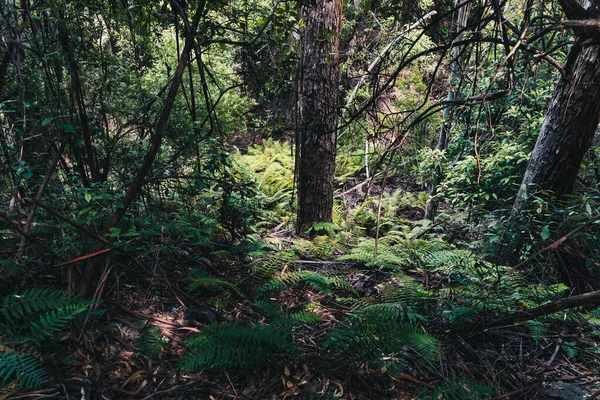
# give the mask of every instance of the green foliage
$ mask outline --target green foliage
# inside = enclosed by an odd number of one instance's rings
[[[140,352],[145,355],[152,359],[158,359],[159,356],[163,351],[167,344],[167,343],[163,336],[160,328],[156,326],[148,326],[143,329],[139,338],[137,342],[137,347]]]
[[[238,154],[235,156],[250,169],[257,178],[259,190],[265,195],[265,207],[273,212],[275,216],[281,217],[290,212],[293,206],[291,202],[294,178],[293,176],[294,162],[292,155],[292,150],[290,144],[279,142],[270,138],[265,140],[259,145],[255,145],[248,148],[248,153],[244,155]]]
[[[29,388],[39,388],[47,377],[42,362],[44,351],[51,349],[56,344],[58,337],[75,317],[87,310],[92,303],[88,301],[70,297],[61,291],[48,288],[44,289],[33,289],[9,295],[4,298],[0,306],[0,348],[0,378],[5,382],[15,379],[19,379],[19,386]]]
[[[300,285],[304,285],[317,290],[322,293],[328,295],[332,294],[334,289],[341,289],[347,291],[352,291],[353,289],[349,283],[335,276],[328,276],[310,271],[294,271],[279,274],[276,278],[272,279],[259,288],[258,287],[257,293],[264,294],[275,291],[280,291],[284,289]]]
[[[40,360],[32,355],[24,354],[19,354],[8,351],[0,351],[0,380],[5,384],[17,379],[21,388],[27,388],[31,389],[40,388],[49,377],[46,373]]]
[[[188,286],[188,290],[192,291],[202,289],[207,289],[228,290],[240,296],[240,297],[244,297],[244,295],[240,289],[235,285],[231,283],[224,280],[207,276],[206,271],[200,268],[195,268],[190,271],[191,281]]]
[[[0,273],[3,273],[9,275],[15,275],[23,271],[23,267],[14,261],[9,259],[0,259]]]
[[[352,317],[342,326],[336,328],[328,334],[324,346],[344,360],[351,362],[361,362],[368,361],[375,363],[382,362],[384,357],[398,357],[400,363],[402,357],[410,349],[414,351],[421,357],[431,362],[435,362],[438,352],[438,341],[432,336],[425,333],[419,328],[407,323],[397,321],[391,308],[386,313],[378,314],[370,311],[358,313]]]
[[[273,364],[274,360],[299,356],[297,347],[291,340],[291,326],[287,325],[277,324],[262,326],[248,326],[237,323],[229,323],[223,325],[213,324],[205,328],[201,333],[194,335],[187,339],[185,343],[188,348],[188,352],[184,357],[181,364],[181,369],[190,371],[205,369],[266,367]]]
[[[368,267],[382,267],[390,270],[397,271],[411,268],[416,269],[423,263],[425,258],[437,251],[447,247],[444,243],[438,240],[430,240],[418,238],[419,229],[410,230],[405,227],[403,231],[391,231],[381,238],[377,244],[377,254],[375,258],[375,239],[368,238],[360,240],[356,247],[352,248],[349,253],[338,258],[343,261],[356,261],[362,263]]]

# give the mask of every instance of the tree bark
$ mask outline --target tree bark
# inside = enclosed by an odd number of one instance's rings
[[[571,192],[583,158],[590,146],[600,120],[600,45],[582,40],[573,46],[567,60],[564,76],[560,79],[549,105],[547,113],[512,210],[512,216],[516,217],[526,206],[529,195],[542,191],[551,191],[555,196],[559,197]]]
[[[313,0],[310,5],[303,10],[306,27],[304,35],[303,55],[300,67],[300,91],[298,133],[298,196],[297,229],[300,233],[316,222],[331,221],[333,201],[333,182],[335,167],[337,128],[339,105],[339,87],[340,77],[339,50],[343,0]]]
[[[484,325],[488,328],[509,325],[520,322],[530,320],[534,320],[540,317],[544,316],[564,310],[579,307],[583,307],[592,308],[600,305],[600,291],[596,291],[568,297],[534,308],[517,311],[500,319],[494,320]]]

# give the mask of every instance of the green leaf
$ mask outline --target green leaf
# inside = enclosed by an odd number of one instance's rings
[[[547,240],[550,236],[550,230],[548,226],[545,226],[541,229],[540,234],[540,235],[543,240]]]
[[[44,120],[41,123],[41,125],[42,127],[47,125],[53,121],[53,118],[48,118]]]
[[[89,202],[91,201],[92,197],[93,196],[89,193],[85,193],[84,197],[85,197],[86,202],[90,203]]]
[[[61,123],[57,124],[57,126],[58,128],[69,133],[76,133],[76,132],[75,128],[72,125],[68,124]]]
[[[121,228],[120,228],[113,227],[109,229],[110,234],[114,236],[119,237],[121,230]]]

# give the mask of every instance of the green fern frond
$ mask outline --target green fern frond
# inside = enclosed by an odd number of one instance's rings
[[[192,280],[188,286],[188,290],[197,290],[202,288],[204,289],[208,288],[228,290],[235,293],[241,297],[245,297],[243,293],[236,285],[221,279],[206,276],[205,271],[199,268],[193,268],[190,273]]]
[[[476,257],[471,251],[455,249],[447,249],[431,252],[426,254],[422,257],[422,261],[428,266],[434,268],[440,268],[447,267],[454,268],[462,266],[471,265],[478,260]]]
[[[312,225],[308,230],[308,232],[321,233],[326,233],[329,237],[333,237],[337,231],[341,229],[339,226],[332,222],[316,222],[312,224]]]
[[[422,357],[432,361],[436,359],[438,352],[438,341],[432,336],[424,333],[411,324],[378,318],[370,319],[357,319],[346,326],[339,327],[328,334],[324,346],[339,354],[341,358],[352,362],[378,360],[390,355],[401,355],[405,347],[411,348]]]
[[[137,347],[142,354],[144,354],[152,359],[157,359],[160,354],[163,350],[167,343],[165,339],[163,338],[161,329],[156,326],[151,326],[143,329],[139,338],[137,342]]]
[[[268,281],[274,277],[277,272],[279,272],[293,260],[298,259],[294,252],[288,251],[284,251],[276,254],[270,254],[253,262],[252,275],[252,279],[255,283]]]
[[[50,310],[57,310],[73,304],[74,300],[65,293],[59,290],[47,289],[32,289],[24,292],[12,294],[3,299],[0,309],[0,313],[9,321],[19,320],[24,319],[33,314],[39,313]],[[80,301],[85,304],[85,301]]]
[[[528,328],[531,334],[531,336],[536,343],[537,345],[544,337],[544,336],[547,332],[547,328],[541,321],[531,320],[530,320],[525,322],[526,327]]]
[[[281,305],[277,301],[267,300],[258,300],[252,303],[253,308],[254,307],[261,311],[261,312],[267,319],[272,321],[276,321],[284,319],[284,314]]]
[[[30,355],[24,354],[19,354],[5,351],[0,353],[0,380],[5,383],[18,379],[20,388],[36,389],[41,387],[48,378],[48,376],[41,363],[38,359]]]
[[[322,317],[318,314],[312,312],[306,311],[298,311],[300,312],[293,313],[289,315],[290,320],[298,322],[304,324],[310,324],[321,321]]]
[[[89,305],[69,305],[65,307],[54,311],[47,312],[46,314],[40,316],[38,320],[31,322],[30,335],[28,339],[35,343],[36,345],[41,346],[41,341],[61,331],[73,320],[75,316],[87,310]]]
[[[223,325],[214,324],[209,326],[201,333],[190,337],[186,342],[188,353],[184,358],[180,369],[193,371],[205,368],[213,369],[238,367],[245,368],[272,365],[273,361],[285,357],[295,357],[299,355],[296,345],[291,340],[291,327],[283,324],[260,326],[246,326],[235,323],[231,323]]]
[[[401,316],[402,308],[401,304],[397,303],[381,303],[379,304],[374,304],[365,306],[360,308],[353,313],[354,316],[360,319],[373,319],[380,318],[392,320],[398,319]]]
[[[9,259],[0,259],[0,272],[2,272],[9,275],[14,275],[23,271],[23,267],[19,264],[13,260]]]
[[[310,286],[327,295],[331,295],[334,288],[355,292],[349,283],[337,277],[331,277],[310,271],[294,271],[283,273],[261,286],[257,291],[259,295],[283,290],[299,284],[304,284]]]

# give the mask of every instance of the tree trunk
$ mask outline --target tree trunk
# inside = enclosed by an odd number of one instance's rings
[[[447,102],[452,102],[455,98],[458,90],[455,86],[460,77],[460,59],[462,47],[454,45],[453,50],[453,56],[450,73],[449,82],[449,91],[447,97]],[[429,198],[427,202],[424,218],[433,222],[437,212],[437,200],[435,197],[437,193],[437,187],[442,178],[437,172],[433,171],[432,182],[430,183]],[[456,4],[458,7],[456,25],[457,35],[455,41],[458,42],[462,41],[470,10],[470,3],[466,0],[457,0]],[[447,150],[448,140],[448,133],[450,122],[450,114],[453,107],[449,105],[444,107],[438,142],[435,149],[442,151]]]
[[[512,210],[512,217],[516,217],[526,206],[528,196],[540,191],[551,191],[555,196],[559,197],[571,192],[583,158],[589,148],[600,119],[600,45],[583,40],[573,46],[568,57],[564,74],[561,78],[550,102],[547,113]]]
[[[298,131],[298,197],[297,228],[300,233],[310,227],[313,223],[321,221],[331,221],[333,200],[333,182],[335,167],[340,71],[339,60],[339,50],[343,0],[314,0],[310,6],[303,8],[305,25],[303,53],[300,69],[300,91]]]

